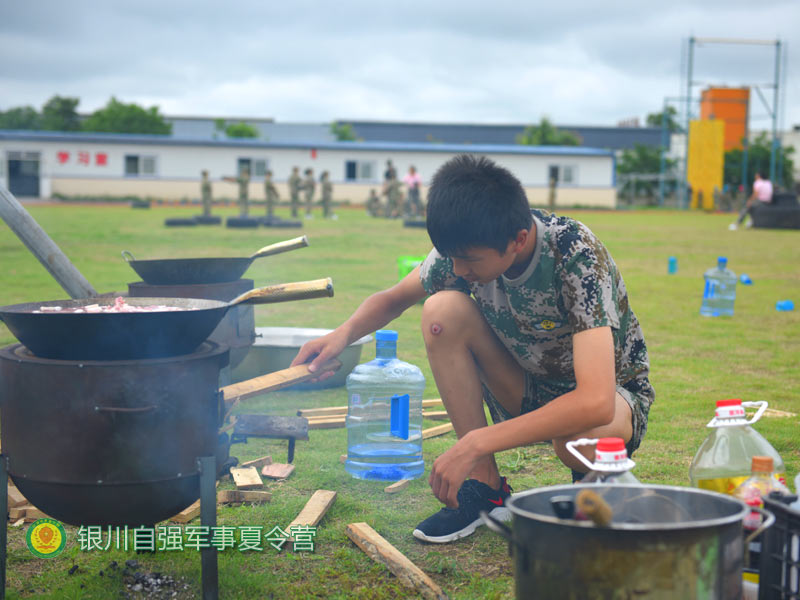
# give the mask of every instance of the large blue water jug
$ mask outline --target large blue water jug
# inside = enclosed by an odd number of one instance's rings
[[[379,329],[376,333],[376,359],[355,367],[346,380],[349,402],[346,421],[348,440],[348,453],[344,468],[356,478],[392,481],[417,478],[425,472],[422,452],[422,398],[426,381],[419,368],[397,358],[397,332]]]
[[[732,316],[734,312],[734,305],[736,294],[737,275],[727,267],[727,257],[720,256],[716,267],[707,270],[704,275],[705,283],[700,314],[704,316]]]

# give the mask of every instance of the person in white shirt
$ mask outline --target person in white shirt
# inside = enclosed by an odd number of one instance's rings
[[[756,202],[771,203],[773,194],[773,186],[769,179],[763,177],[760,172],[756,172],[752,193],[739,215],[737,221],[729,226],[729,230],[737,230],[749,213],[752,219],[752,212]]]

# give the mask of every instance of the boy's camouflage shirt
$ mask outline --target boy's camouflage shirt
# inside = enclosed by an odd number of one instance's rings
[[[654,391],[648,380],[649,362],[641,327],[629,304],[625,285],[616,265],[605,247],[585,225],[572,219],[532,209],[536,234],[536,245],[530,264],[522,275],[512,281],[504,275],[488,284],[472,283],[454,275],[451,260],[432,250],[421,266],[420,277],[425,290],[430,294],[447,289],[454,289],[472,295],[488,323],[523,368],[533,374],[539,382],[565,393],[575,388],[572,337],[575,333],[592,328],[610,326],[613,332],[617,384],[652,402]]]

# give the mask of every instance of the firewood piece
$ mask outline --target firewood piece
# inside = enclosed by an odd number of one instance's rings
[[[438,420],[442,420],[449,419],[449,414],[445,411],[423,411],[422,414],[423,418],[427,419]]]
[[[189,523],[193,519],[199,516],[201,511],[201,501],[198,499],[188,507],[176,515],[170,518],[170,521],[182,524]]]
[[[49,518],[49,516],[39,509],[34,507],[28,507],[25,513],[24,520],[26,523],[30,523],[42,518]]]
[[[267,455],[260,458],[244,462],[237,466],[240,468],[255,467],[256,469],[260,469],[267,465],[272,463],[271,456]]]
[[[332,407],[327,407],[308,409],[301,409],[297,411],[297,416],[306,418],[317,417],[324,417],[345,416],[348,410],[348,406],[336,406]]]
[[[256,468],[251,466],[249,467],[234,467],[230,469],[231,475],[238,490],[249,490],[263,488],[263,482]]]
[[[308,430],[319,429],[344,428],[346,424],[345,415],[340,417],[312,417],[308,419]]]
[[[289,525],[285,531],[290,532],[292,526],[316,526],[322,519],[333,503],[337,495],[337,491],[321,490],[316,490],[299,514]]]
[[[447,423],[442,425],[422,430],[422,436],[423,440],[443,435],[452,431],[453,431],[453,427],[452,423]]]
[[[34,508],[32,505],[22,505],[24,506],[9,508],[9,520],[15,521],[26,516],[27,510]]]
[[[294,464],[278,463],[272,463],[272,464],[264,466],[261,472],[262,476],[274,479],[286,479],[292,474],[295,468]]]
[[[396,482],[384,488],[385,493],[390,494],[397,493],[408,487],[410,480],[404,479]]]
[[[334,406],[332,407],[325,407],[305,409],[301,409],[297,411],[297,416],[301,417],[330,416],[328,417],[346,415],[348,410],[348,406]],[[429,408],[436,407],[442,404],[441,399],[427,399],[422,401],[422,408]]]
[[[247,503],[258,504],[263,504],[270,501],[272,494],[266,491],[227,490],[220,490],[217,494],[217,504]]]
[[[19,491],[15,486],[8,486],[8,507],[10,508],[22,506],[28,503],[24,496]]]
[[[350,539],[372,559],[385,565],[399,580],[404,586],[415,589],[426,599],[443,600],[448,597],[435,582],[418,567],[367,524],[368,523],[350,523],[346,529],[346,533]]]

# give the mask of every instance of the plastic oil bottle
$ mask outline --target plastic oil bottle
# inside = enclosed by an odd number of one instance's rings
[[[376,358],[355,368],[347,377],[346,384],[349,400],[346,422],[348,441],[348,453],[344,468],[356,478],[394,481],[419,477],[425,471],[422,450],[422,397],[426,381],[419,368],[397,358],[397,332],[389,330],[380,330],[376,332]]]
[[[768,441],[750,426],[760,419],[767,407],[767,401],[743,402],[739,399],[717,400],[715,416],[706,426],[712,430],[698,450],[689,469],[691,484],[699,488],[722,493],[730,494],[751,475],[751,465],[753,456],[766,456],[773,460],[773,477],[785,486],[785,466],[780,456]],[[745,411],[746,407],[758,408],[757,412],[748,420]]]
[[[567,442],[566,447],[574,456],[590,469],[589,473],[579,483],[604,483],[627,484],[640,484],[637,478],[631,473],[631,469],[635,466],[635,462],[628,457],[624,439],[611,437],[595,439],[581,438],[577,440]],[[591,462],[576,449],[578,446],[595,445],[595,461]]]
[[[705,281],[702,304],[699,313],[704,316],[733,316],[736,293],[737,276],[733,271],[727,268],[727,257],[720,256],[716,267],[707,270],[704,274]]]

